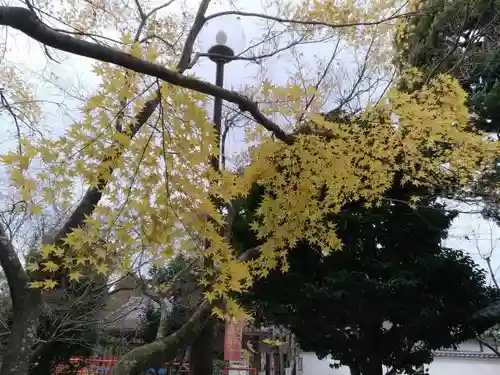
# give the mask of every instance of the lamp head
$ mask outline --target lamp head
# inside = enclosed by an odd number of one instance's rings
[[[204,26],[200,35],[200,43],[201,51],[210,54],[209,58],[216,63],[226,63],[232,60],[237,55],[243,52],[243,47],[245,42],[245,38],[239,18],[232,17],[231,14],[210,19]]]
[[[225,45],[227,42],[227,35],[223,30],[219,30],[216,35],[216,43],[221,45]]]

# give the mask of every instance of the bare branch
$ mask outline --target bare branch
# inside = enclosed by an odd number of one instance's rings
[[[196,14],[195,19],[186,39],[182,53],[179,62],[177,66],[177,70],[181,73],[190,67],[191,61],[191,56],[193,49],[194,43],[204,24],[206,19],[205,14],[207,10],[211,0],[203,0],[200,5]]]
[[[144,21],[146,19],[146,15],[145,15],[144,11],[140,2],[140,0],[136,0],[133,2],[135,2],[137,9],[138,12],[142,21]]]
[[[57,32],[41,22],[27,9],[19,7],[0,6],[0,24],[14,28],[24,33],[33,39],[57,49],[77,55],[92,58],[97,60],[114,64],[134,71],[152,76],[174,85],[190,89],[228,101],[238,105],[240,110],[249,112],[257,122],[273,133],[277,138],[288,144],[293,143],[294,137],[288,134],[275,123],[265,116],[259,109],[258,105],[240,93],[220,88],[213,84],[190,77],[186,77],[159,64],[151,63],[121,51],[105,46],[78,39],[66,34]]]
[[[495,318],[497,322],[499,322],[500,324],[500,300],[497,300],[497,301],[482,309],[478,311],[478,312],[474,314],[473,318]]]
[[[11,116],[15,124],[17,133],[18,141],[18,152],[22,155],[21,136],[21,131],[17,115],[14,112],[10,104],[5,96],[3,92],[4,91],[0,89],[0,103],[3,108],[7,109],[7,110]]]
[[[322,26],[332,28],[332,29],[343,28],[358,26],[373,26],[397,19],[421,15],[423,12],[409,12],[401,14],[396,14],[397,12],[388,17],[375,21],[333,24],[328,22],[309,20],[303,20],[287,19],[269,15],[260,13],[256,13],[239,11],[225,11],[212,14],[206,17],[206,21],[222,16],[231,15],[235,15],[245,17],[252,17],[270,20],[285,24],[297,24],[309,26]]]
[[[135,0],[136,5],[140,16],[141,20],[140,24],[136,32],[134,39],[134,41],[138,41],[143,30],[149,18],[153,16],[154,14],[160,10],[165,8],[172,4],[174,0],[168,1],[168,2],[156,7],[146,14],[144,12],[139,0]]]
[[[58,245],[62,244],[64,239],[72,230],[81,226],[87,216],[91,215],[102,197],[103,188],[107,185],[108,179],[101,177],[96,187],[89,188],[81,201],[72,213],[69,218],[55,236],[53,242]],[[135,121],[135,125],[132,126],[129,133],[130,138],[133,138],[155,110],[157,106],[157,99],[155,98],[148,101],[136,117]],[[114,157],[120,157],[122,153],[120,153]],[[108,174],[111,174],[113,170],[111,169]],[[108,162],[106,158],[103,162]]]
[[[485,346],[493,352],[493,353],[499,357],[500,357],[500,351],[492,345],[485,340],[477,336],[476,338],[481,344]]]

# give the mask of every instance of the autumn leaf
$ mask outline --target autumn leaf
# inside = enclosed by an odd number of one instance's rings
[[[68,274],[68,276],[70,281],[79,281],[82,277],[82,275],[80,271],[76,270],[73,271]]]
[[[60,266],[52,261],[47,261],[41,263],[43,267],[43,270],[46,271],[53,272],[59,269]]]

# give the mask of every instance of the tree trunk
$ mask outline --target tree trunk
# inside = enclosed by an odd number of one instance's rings
[[[165,303],[161,298],[158,302],[159,302],[160,308],[160,320],[159,325],[157,331],[156,340],[160,340],[164,338],[166,336],[167,332],[167,326],[169,315],[169,311]]]
[[[3,360],[0,375],[27,375],[29,372],[31,361],[30,361],[33,348],[37,338],[37,332],[39,320],[38,313],[41,301],[41,296],[38,290],[31,290],[27,289],[22,297],[17,300],[18,302],[13,310],[13,322],[7,345],[4,352]]]
[[[382,366],[380,362],[376,361],[370,361],[370,357],[368,361],[360,365],[360,374],[363,375],[382,375]]]
[[[30,375],[52,375],[52,364],[53,366],[54,355],[49,353],[44,354],[46,355],[41,355],[32,361],[32,365],[30,369]]]
[[[217,325],[216,321],[211,317],[196,337],[191,346],[189,354],[189,375],[213,375],[213,356],[216,333],[215,329]]]
[[[361,375],[361,373],[358,366],[352,365],[353,366],[349,366],[350,370],[350,374],[353,375]]]
[[[174,333],[162,339],[143,345],[128,352],[122,358],[112,369],[110,375],[142,375],[147,368],[160,368],[165,362],[173,360],[180,350],[191,344],[192,341],[203,328],[211,315],[212,305],[208,301],[204,301],[186,323],[178,330]]]

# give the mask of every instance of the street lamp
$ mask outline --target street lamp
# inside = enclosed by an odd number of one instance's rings
[[[200,43],[202,50],[216,65],[216,76],[215,85],[222,88],[224,83],[224,68],[226,64],[235,59],[235,57],[243,51],[245,41],[245,37],[242,26],[238,17],[227,15],[214,18],[208,21],[205,25],[200,36]],[[213,120],[215,127],[217,136],[220,140],[222,116],[222,100],[219,96],[215,96],[214,101],[214,107]],[[213,167],[219,169],[219,159],[217,156],[216,160],[212,160]]]
[[[200,43],[201,51],[206,55],[216,64],[216,86],[222,88],[224,83],[224,66],[231,61],[243,51],[245,40],[243,29],[238,17],[234,17],[227,15],[210,19],[204,26],[200,36]],[[225,340],[224,357],[234,366],[240,361],[241,352],[242,330],[244,322],[235,323],[226,321],[225,332]],[[222,104],[222,98],[217,95],[214,98],[214,107],[213,120],[216,132],[216,136],[219,141],[219,147],[221,140]],[[215,170],[219,170],[220,166],[220,159],[219,155],[212,155],[210,163]],[[239,329],[237,337],[231,337],[232,332],[237,328]],[[239,373],[229,369],[229,375],[235,375]]]

